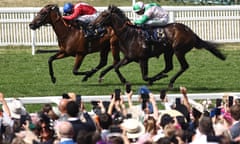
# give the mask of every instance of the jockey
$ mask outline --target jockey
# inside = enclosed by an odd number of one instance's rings
[[[133,5],[133,11],[137,14],[142,16],[140,18],[135,20],[134,22],[136,25],[140,25],[145,24],[155,26],[163,26],[167,24],[169,20],[169,16],[167,11],[162,8],[161,7],[161,6],[156,3],[154,3],[144,4],[143,2],[139,1]]]
[[[71,3],[65,3],[63,9],[64,14],[63,18],[67,20],[72,20],[76,19],[82,21],[86,23],[88,23],[93,20],[97,17],[97,10],[92,6],[86,3],[81,2],[79,3],[78,3],[74,5]]]
[[[71,3],[65,3],[63,9],[64,14],[63,19],[68,20],[75,20],[85,24],[85,26],[91,22],[96,19],[97,15],[97,10],[92,6],[86,3],[82,2],[81,2],[74,5]],[[93,29],[96,29],[92,27],[88,27],[85,31],[85,37],[89,37],[96,36],[98,32],[99,34],[100,32],[96,31],[99,29],[95,30]]]

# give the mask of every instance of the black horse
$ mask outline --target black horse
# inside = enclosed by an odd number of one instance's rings
[[[217,49],[217,45],[213,43],[203,40],[188,27],[186,25],[179,23],[171,23],[163,27],[150,27],[146,28],[140,27],[140,28],[129,24],[127,20],[126,16],[122,10],[115,6],[110,5],[108,9],[102,12],[97,18],[94,23],[97,24],[102,24],[108,27],[112,27],[119,40],[123,46],[119,49],[124,53],[124,57],[115,67],[116,72],[121,66],[134,61],[139,63],[140,65],[143,80],[147,81],[151,85],[155,81],[167,76],[167,73],[173,69],[173,55],[175,54],[182,68],[170,79],[169,88],[172,88],[175,81],[179,76],[189,68],[188,64],[185,57],[186,53],[195,47],[195,48],[200,49],[204,48],[220,59],[225,61],[225,56]],[[165,68],[159,73],[152,77],[148,77],[148,61],[150,57],[159,57],[162,53],[164,56],[165,64]],[[120,78],[121,82],[125,83],[126,79],[121,75],[120,74]],[[146,33],[148,37],[152,36],[155,38],[146,41]]]

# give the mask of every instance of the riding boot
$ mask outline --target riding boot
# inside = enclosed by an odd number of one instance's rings
[[[103,27],[99,26],[97,26],[95,30],[95,36],[100,36],[100,37],[104,35],[106,31],[107,30]]]
[[[75,20],[75,21],[80,29],[81,26],[83,29],[86,29],[88,25],[89,24],[85,22],[80,20]]]
[[[85,33],[84,37],[85,35],[85,39],[86,38],[94,37],[95,33],[94,29],[96,29],[91,25],[87,27]]]

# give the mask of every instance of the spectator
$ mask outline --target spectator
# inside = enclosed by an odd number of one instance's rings
[[[200,117],[202,118],[200,119],[199,124],[197,128],[196,133],[193,138],[193,140],[191,144],[204,143],[208,143],[209,141],[207,139],[208,136],[212,137],[216,135],[215,134],[213,127],[213,124],[211,118],[206,116],[202,116],[204,117]]]
[[[68,102],[72,100],[70,99],[62,98],[64,99],[61,99],[59,103],[58,108],[60,112],[60,115],[58,120],[60,121],[63,120],[67,120],[67,116],[68,118],[67,113],[67,108],[66,107]]]
[[[233,140],[238,137],[240,136],[240,120],[239,122],[240,118],[240,104],[236,104],[230,107],[230,113],[232,117],[233,123],[229,130],[230,130],[230,134],[232,139]]]
[[[40,113],[39,116],[40,119],[37,125],[38,133],[37,131],[38,136],[40,139],[41,144],[53,144],[53,142],[54,142],[56,138],[53,121],[48,117],[49,116],[43,113]]]
[[[60,143],[58,144],[75,144],[74,140],[73,142],[74,131],[73,127],[71,123],[67,121],[64,121],[60,122],[58,129],[58,133],[60,138]]]
[[[11,113],[7,103],[4,97],[4,94],[0,92],[0,103],[2,104],[2,108],[0,110],[0,143],[3,143],[11,141],[13,137],[12,132],[13,132],[12,130],[14,122],[11,118]]]
[[[122,122],[121,126],[123,129],[125,133],[126,131],[126,135],[129,141],[129,142],[133,143],[137,142],[139,137],[143,135],[144,135],[145,131],[145,127],[144,127],[143,123],[135,119],[131,118],[129,119],[125,119],[123,123]]]
[[[25,125],[27,120],[30,121],[31,121],[31,118],[29,114],[26,110],[21,100],[16,98],[15,98],[8,102],[7,104],[11,114],[11,118],[13,121],[13,127],[8,127],[5,129],[5,133],[7,134],[9,140],[13,140],[11,139],[16,135],[13,135],[17,132],[21,132],[20,131],[24,130],[23,125]],[[4,106],[3,108],[5,108]]]
[[[112,123],[112,119],[110,115],[107,113],[102,113],[98,116],[99,118],[99,125],[101,129],[100,131],[101,133],[102,140],[107,141],[107,135],[109,134],[109,130],[110,126],[114,123]]]
[[[113,124],[118,124],[122,123],[127,114],[127,111],[124,104],[123,98],[120,92],[119,97],[120,98],[116,98],[116,94],[114,93],[113,92],[112,96],[108,109],[107,113],[110,115],[111,115],[113,122]]]
[[[102,144],[102,143],[104,144],[104,141],[101,140],[101,136],[99,132],[95,131],[90,131],[83,130],[79,131],[79,132],[77,136],[77,144]]]
[[[71,101],[67,103],[67,107],[65,108],[67,108],[68,120],[72,125],[74,129],[74,134],[73,139],[76,143],[76,139],[79,131],[82,130],[91,131],[95,131],[96,129],[95,123],[94,122],[90,116],[86,111],[83,111],[83,117],[85,118],[86,122],[82,122],[79,117],[79,106],[75,101]]]

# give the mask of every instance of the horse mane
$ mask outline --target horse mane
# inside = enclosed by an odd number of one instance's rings
[[[47,9],[50,8],[53,10],[55,10],[59,13],[58,14],[62,15],[59,9],[59,6],[56,4],[49,4],[44,7],[47,8]]]
[[[112,12],[110,13],[115,13],[116,14],[122,19],[126,21],[130,21],[128,17],[125,15],[124,11],[121,10],[121,9],[114,5],[109,5],[108,7],[108,11]]]

